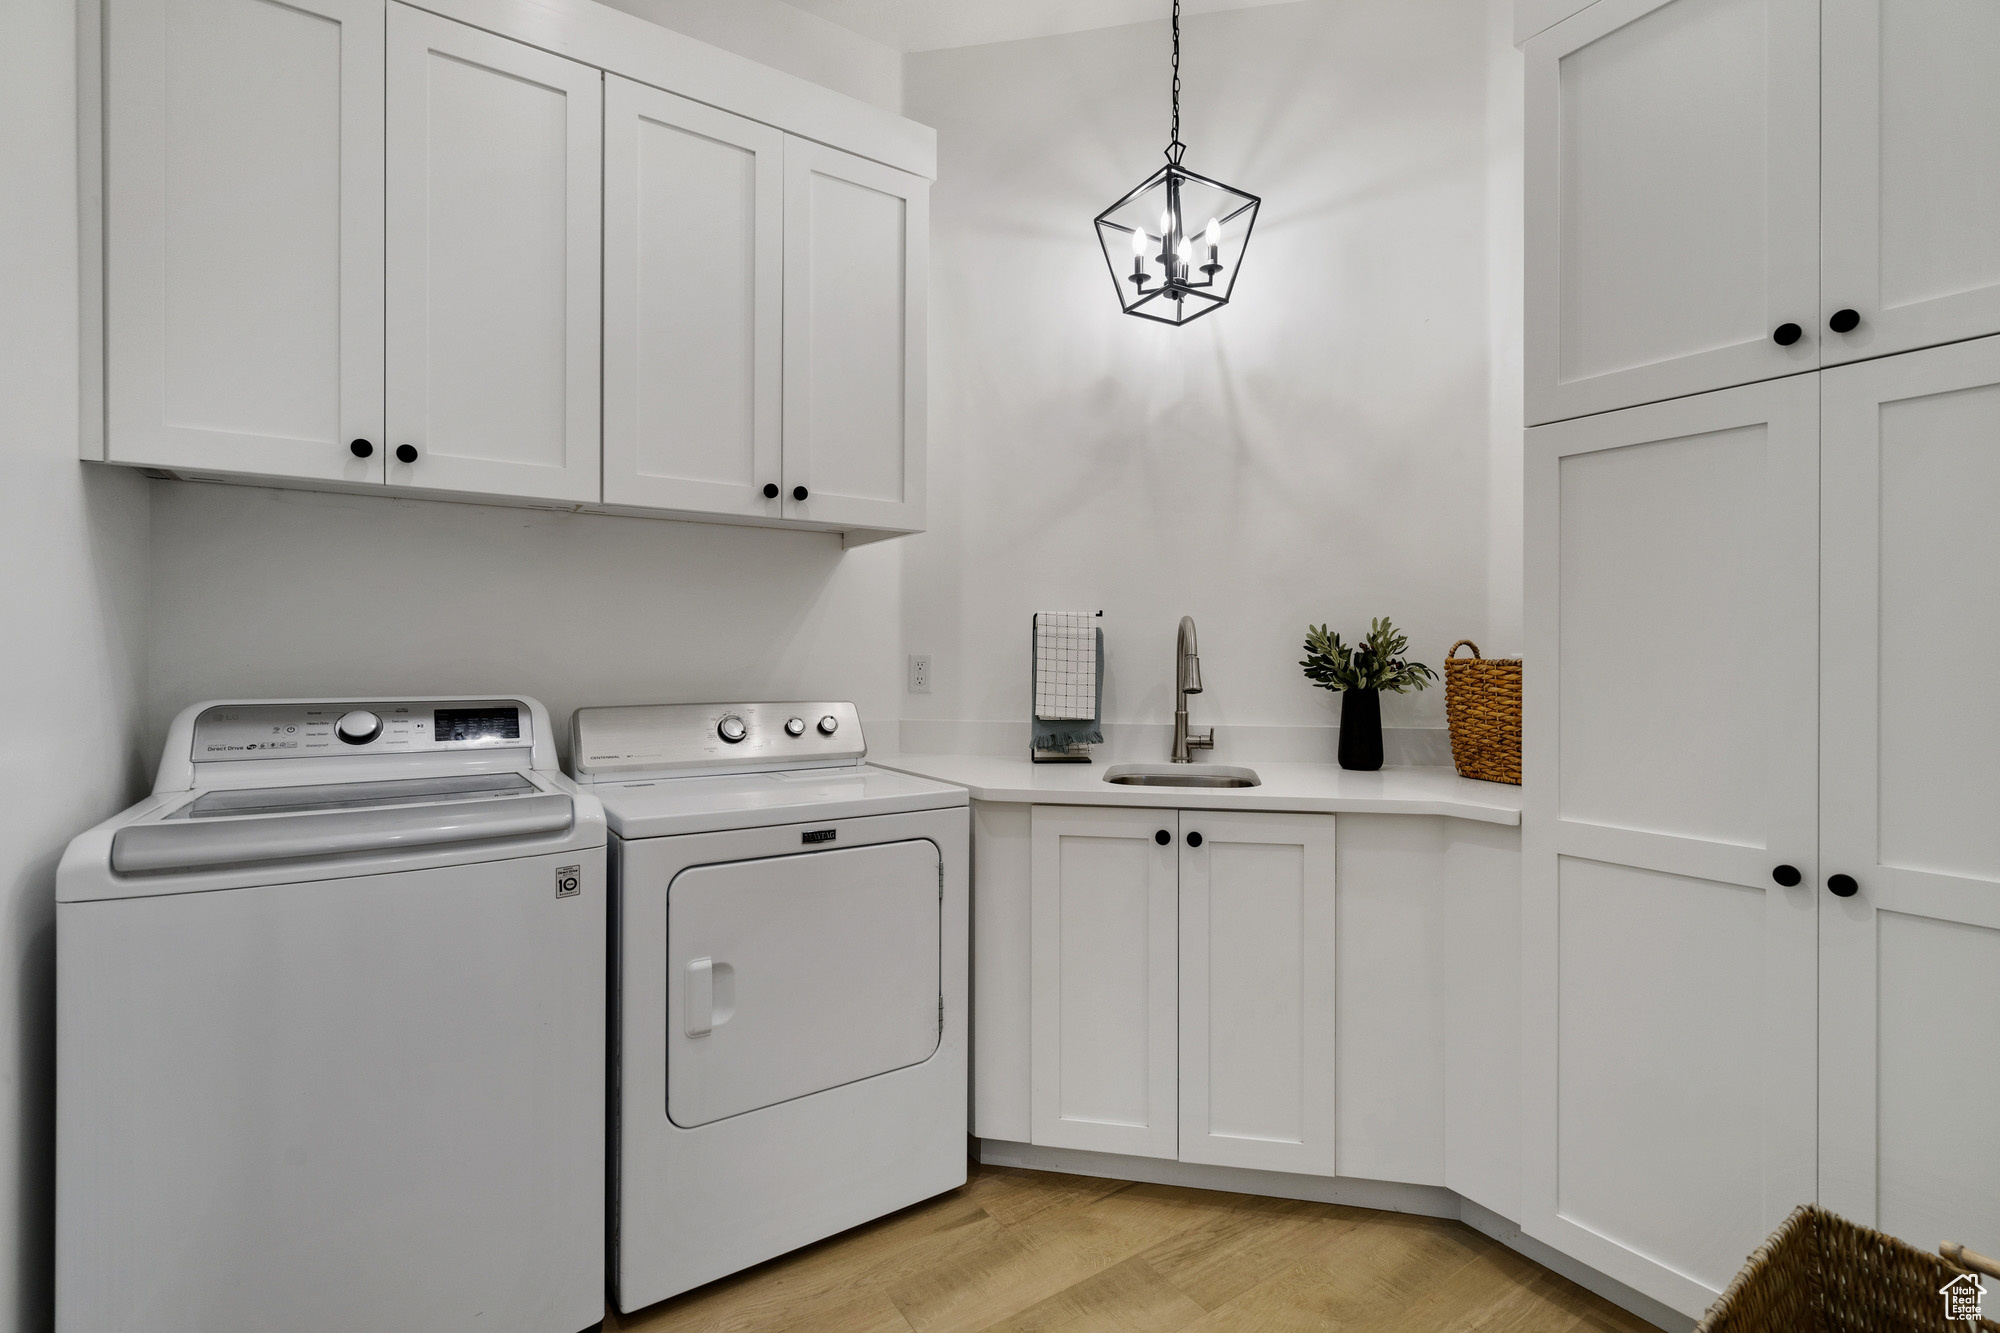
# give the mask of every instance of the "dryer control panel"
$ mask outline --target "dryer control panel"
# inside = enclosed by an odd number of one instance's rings
[[[204,710],[194,722],[192,756],[194,763],[267,759],[332,757],[351,754],[413,753],[532,747],[532,710],[520,700],[491,700],[330,702],[223,705]]]
[[[571,769],[579,781],[622,780],[645,774],[720,773],[857,764],[867,752],[857,711],[852,703],[819,701],[657,705],[578,709],[572,719]]]

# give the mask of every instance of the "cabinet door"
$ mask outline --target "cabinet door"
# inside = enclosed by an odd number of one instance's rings
[[[1847,334],[1824,332],[1823,361],[1843,362],[2000,331],[2000,134],[2000,9],[1988,0],[1824,0],[1824,244],[1823,319],[1844,308],[1858,312],[1862,323]]]
[[[1035,1144],[1166,1158],[1176,1156],[1177,826],[1174,811],[1036,806],[1031,820],[1031,1131]]]
[[[119,462],[354,482],[382,479],[382,194],[383,0],[116,0],[106,12],[106,458]],[[369,442],[366,459],[349,449],[355,439]]]
[[[1180,824],[1180,1161],[1325,1175],[1335,1175],[1335,821],[1332,815],[1183,811]]]
[[[388,275],[387,480],[394,485],[587,502],[600,497],[599,364],[601,74],[595,69],[392,2],[388,27]],[[392,451],[406,447],[416,452],[407,463]]]
[[[1808,370],[1818,365],[1818,0],[1601,0],[1526,44],[1527,116],[1526,392],[1529,423],[1553,421]],[[1781,347],[1773,333],[1787,323],[1801,327],[1799,340]]]
[[[924,525],[928,184],[921,178],[801,139],[787,136],[785,200],[784,507],[788,516],[822,523],[917,531]]]
[[[607,75],[605,91],[604,502],[724,514],[777,517],[783,510],[779,499],[782,395],[783,135],[780,131],[622,78]]]
[[[1528,465],[1529,696],[1524,700],[1523,955],[1523,1230],[1691,1316],[1700,1313],[1793,1206],[1815,1198],[1816,726],[1819,386],[1810,374],[1531,430]],[[1797,867],[1804,883],[1782,887],[1779,866]]]
[[[1824,374],[1824,452],[1821,879],[1814,886],[1820,913],[1821,1201],[1843,1215],[1929,1249],[1947,1238],[1990,1247],[2000,1241],[2000,952],[2000,616],[2000,339],[1989,338],[1839,369]],[[1825,885],[1834,873],[1853,877],[1859,891],[1838,898]]]

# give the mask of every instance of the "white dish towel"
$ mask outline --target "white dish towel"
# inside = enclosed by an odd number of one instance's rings
[[[1036,646],[1035,716],[1045,721],[1094,720],[1097,715],[1096,682],[1096,619],[1091,613],[1063,612],[1039,612],[1035,614]]]

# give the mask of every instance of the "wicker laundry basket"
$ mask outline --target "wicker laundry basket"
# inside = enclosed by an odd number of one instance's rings
[[[1946,1299],[1941,1288],[1990,1262],[1951,1247],[1969,1266],[1961,1267],[1813,1205],[1801,1205],[1755,1253],[1696,1327],[1695,1333],[1943,1333],[1974,1328],[1968,1320],[1945,1321]],[[2000,1333],[2000,1326],[1983,1317],[1976,1326],[1987,1333]]]
[[[1473,642],[1463,639],[1452,646],[1444,663],[1447,717],[1455,768],[1460,776],[1516,785],[1521,784],[1521,659],[1484,659]],[[1470,647],[1473,657],[1464,660],[1454,657],[1460,647]]]

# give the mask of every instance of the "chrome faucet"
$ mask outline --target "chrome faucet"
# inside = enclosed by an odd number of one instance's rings
[[[1190,732],[1188,723],[1187,696],[1203,690],[1194,622],[1191,617],[1183,616],[1179,623],[1176,652],[1176,704],[1172,756],[1172,762],[1190,763],[1190,750],[1212,749],[1214,744],[1213,727],[1198,735]]]

